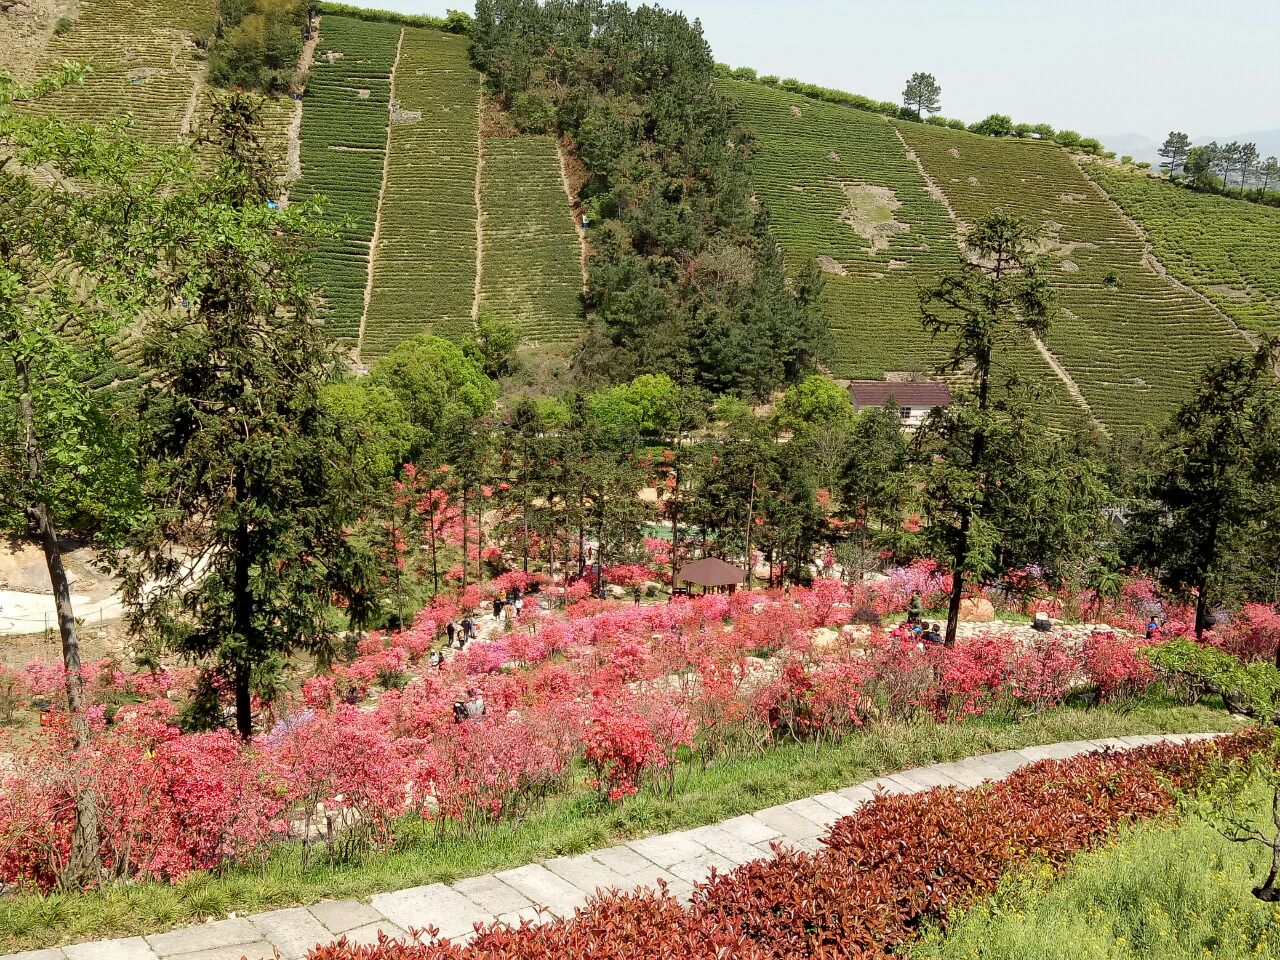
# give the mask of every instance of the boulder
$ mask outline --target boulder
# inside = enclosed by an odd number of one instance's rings
[[[959,620],[963,622],[980,623],[990,623],[996,619],[994,608],[990,601],[984,598],[966,598],[961,601],[959,613]]]

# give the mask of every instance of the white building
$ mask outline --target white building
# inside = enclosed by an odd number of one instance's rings
[[[869,380],[859,380],[849,382],[849,391],[853,405],[858,412],[871,407],[883,407],[892,399],[899,404],[903,428],[913,430],[920,426],[933,409],[949,405],[953,398],[947,383],[937,381],[906,381],[900,382]]]

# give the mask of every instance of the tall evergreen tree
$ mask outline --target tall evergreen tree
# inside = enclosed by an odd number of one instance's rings
[[[1135,518],[1134,557],[1156,569],[1164,587],[1196,596],[1196,636],[1209,627],[1212,608],[1226,596],[1235,565],[1232,558],[1240,548],[1251,544],[1258,524],[1277,518],[1277,468],[1280,464],[1280,442],[1276,384],[1272,372],[1276,346],[1269,341],[1252,356],[1225,359],[1208,366],[1196,393],[1177,410],[1166,434],[1164,448],[1148,490],[1148,506]]]
[[[944,277],[939,285],[921,294],[922,326],[934,336],[955,337],[945,370],[972,370],[973,390],[972,403],[956,405],[939,420],[949,448],[948,461],[954,471],[946,485],[955,504],[948,537],[953,573],[946,638],[948,645],[954,643],[967,572],[984,572],[991,543],[988,496],[993,470],[1000,464],[992,459],[989,443],[994,426],[992,399],[996,345],[1021,329],[1039,335],[1047,330],[1053,309],[1052,293],[1033,252],[1039,236],[1026,221],[998,212],[972,227],[965,239],[966,255],[958,272]]]
[[[1186,133],[1172,130],[1157,153],[1164,159],[1170,179],[1174,179],[1187,155],[1190,144],[1190,138]]]
[[[916,72],[908,79],[902,95],[904,104],[914,112],[917,119],[924,119],[924,113],[937,113],[940,109],[941,88],[933,74],[920,72]]]
[[[146,494],[150,512],[124,560],[131,624],[138,634],[206,667],[207,720],[221,718],[216,696],[223,688],[233,692],[235,727],[246,740],[253,734],[253,683],[267,683],[273,665],[295,650],[327,655],[331,639],[325,620],[335,598],[345,587],[343,572],[353,570],[343,529],[357,514],[363,480],[350,468],[335,424],[322,403],[321,388],[338,370],[339,355],[314,317],[305,273],[306,209],[268,204],[278,187],[259,134],[258,100],[238,93],[217,101],[204,144],[212,156],[213,172],[193,185],[187,219],[167,252],[177,294],[191,305],[161,313],[147,325],[141,356],[147,384],[140,403],[141,447],[148,463]]]

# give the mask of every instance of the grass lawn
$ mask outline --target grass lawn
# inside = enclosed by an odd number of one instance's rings
[[[1230,717],[1211,706],[1184,706],[1151,697],[1131,711],[1065,705],[1020,723],[989,716],[958,724],[873,724],[843,741],[821,745],[783,743],[764,752],[715,762],[705,767],[693,762],[680,765],[672,797],[647,788],[621,804],[605,805],[575,776],[572,785],[526,816],[469,836],[439,836],[421,821],[407,822],[393,847],[345,866],[301,865],[297,845],[276,847],[262,863],[192,875],[176,886],[142,883],[87,894],[17,895],[0,901],[0,948],[7,952],[104,937],[148,933],[207,918],[314,902],[328,897],[364,897],[376,892],[475,875],[561,855],[584,852],[628,838],[697,826],[915,766],[1036,744],[1155,732],[1197,732],[1230,729]]]
[[[1205,822],[1192,816],[1175,825],[1150,823],[1127,829],[1112,846],[1078,856],[1063,877],[1055,879],[1047,868],[1008,880],[992,900],[974,908],[953,922],[945,935],[936,930],[909,952],[913,960],[1189,960],[1210,957],[1220,960],[1280,957],[1280,907],[1258,901],[1250,892],[1265,876],[1267,853],[1262,847],[1228,842]],[[1255,811],[1260,830],[1269,828],[1271,795],[1259,785],[1243,800]]]

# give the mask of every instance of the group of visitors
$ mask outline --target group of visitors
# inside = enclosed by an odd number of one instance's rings
[[[455,701],[453,705],[453,714],[455,723],[461,723],[467,720],[477,720],[483,718],[486,712],[486,705],[483,697],[475,688],[469,688],[465,700],[461,699]]]
[[[508,627],[518,622],[523,610],[525,601],[518,586],[512,586],[505,597],[498,598],[493,601],[492,612],[494,620],[503,620]]]
[[[466,644],[477,637],[476,624],[474,618],[468,614],[459,621],[448,621],[445,629],[447,641],[446,646],[451,648],[456,641],[459,650],[464,649]]]
[[[908,603],[906,627],[910,635],[924,644],[940,645],[944,642],[940,624],[933,622],[924,622],[922,618],[923,608],[919,591],[914,591]]]

